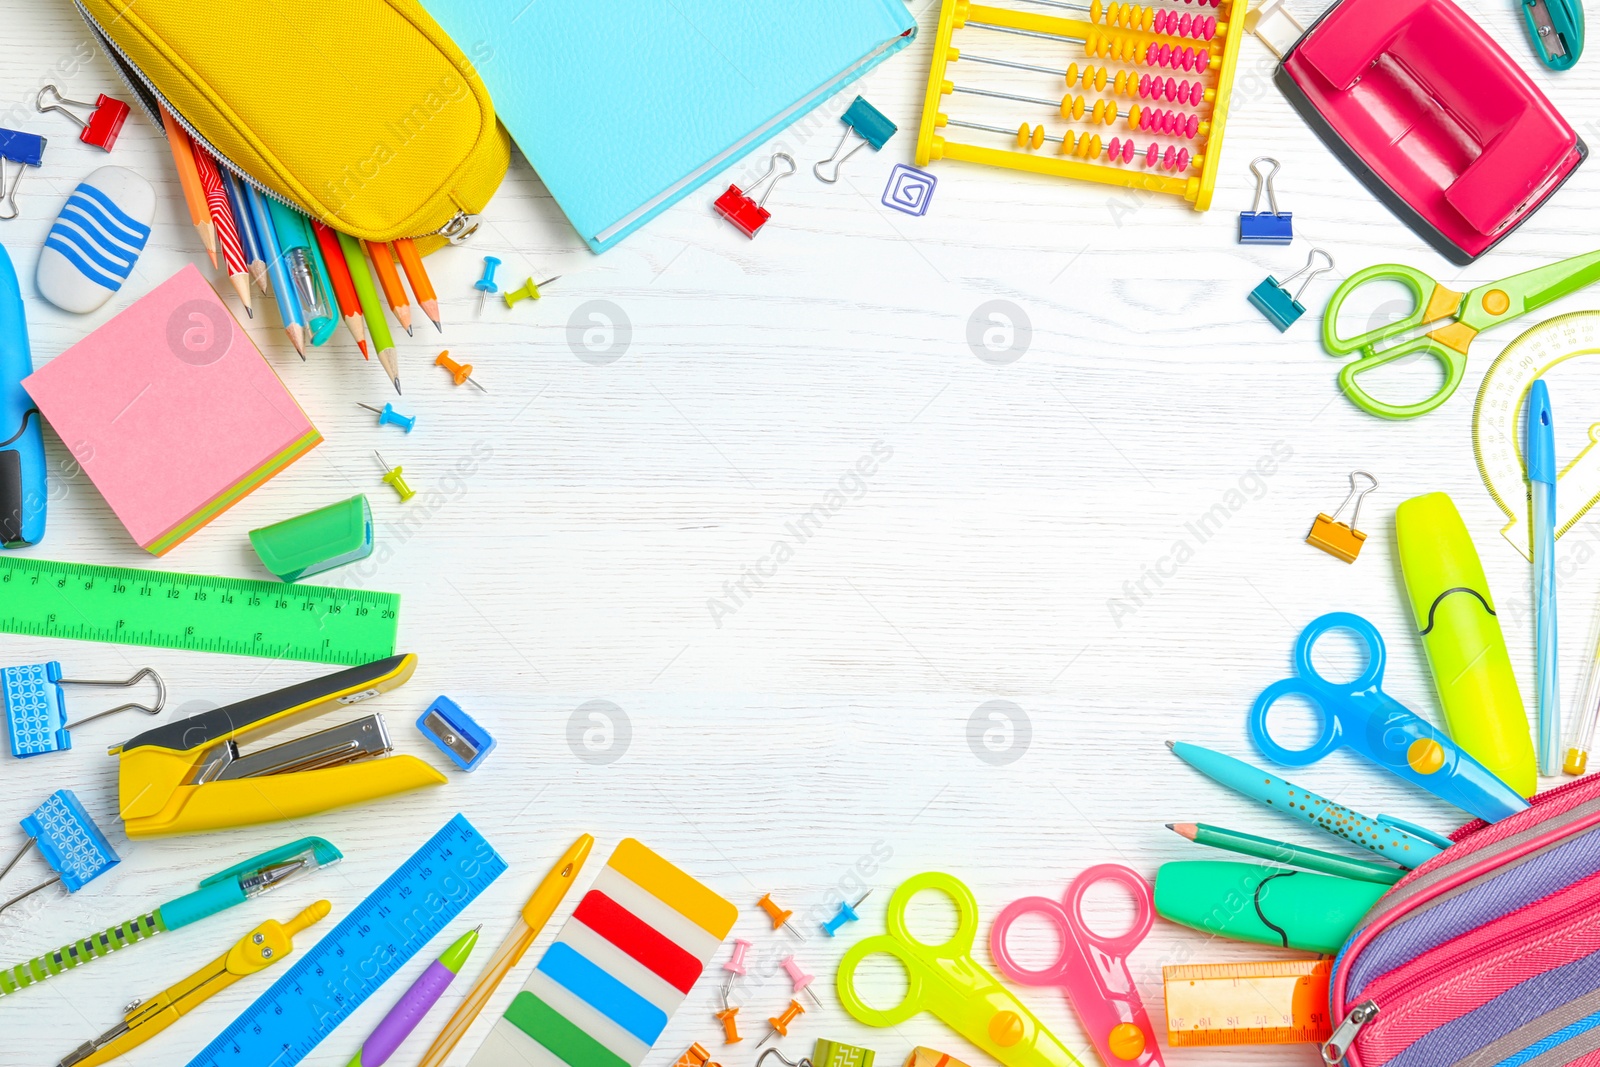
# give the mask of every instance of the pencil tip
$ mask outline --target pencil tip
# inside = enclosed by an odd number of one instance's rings
[[[442,323],[436,319],[432,321],[435,326],[437,331],[442,334]]]
[[[411,326],[407,325],[405,327],[408,337],[414,336],[414,334]]]

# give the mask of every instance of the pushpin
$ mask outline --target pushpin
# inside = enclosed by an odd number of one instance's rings
[[[862,97],[858,95],[840,118],[846,128],[830,157],[813,165],[813,171],[818,180],[831,184],[837,182],[840,168],[849,158],[863,147],[870,144],[877,151],[898,131],[896,125]],[[841,157],[840,152],[852,132],[862,139]],[[823,167],[833,163],[833,177],[823,176]]]
[[[394,425],[400,427],[406,433],[411,433],[417,418],[405,416],[395,411],[390,403],[386,403],[381,410],[368,404],[358,402],[358,406],[378,414],[379,418],[379,425]]]
[[[740,1009],[736,1007],[730,1006],[713,1016],[723,1024],[725,1035],[725,1044],[731,1044],[740,1042],[742,1038],[737,1029],[736,1018]]]
[[[55,872],[55,876],[0,905],[0,912],[57,882],[73,893],[121,861],[92,818],[72,791],[61,789],[52,794],[30,815],[21,820],[20,826],[28,837],[23,846],[0,870],[1,880],[30,849],[37,848]]]
[[[485,256],[482,277],[474,283],[474,288],[480,292],[476,314],[480,318],[487,294],[499,291],[494,279],[496,269],[501,263],[500,259],[490,256]]]
[[[448,350],[444,350],[436,358],[436,365],[443,367],[449,372],[457,386],[469,382],[486,393],[486,389],[472,377],[472,364],[461,364],[449,358]]]
[[[1285,245],[1292,243],[1292,212],[1279,212],[1276,201],[1273,179],[1280,167],[1279,161],[1270,157],[1259,157],[1252,161],[1250,168],[1256,179],[1256,190],[1251,210],[1239,214],[1239,244],[1254,244]],[[1270,207],[1269,212],[1260,212],[1260,206],[1264,190]],[[1257,168],[1261,163],[1271,163],[1271,169],[1264,177]]]
[[[814,976],[805,972],[795,956],[791,954],[782,960],[782,965],[789,975],[795,993],[805,992],[817,1006],[821,1008],[821,1004],[809,987],[814,980]]]
[[[379,453],[375,451],[375,455],[386,472],[381,479],[386,483],[391,485],[397,493],[402,503],[406,502],[415,495],[403,477],[403,468],[399,466],[390,468]]]
[[[509,309],[522,300],[530,298],[537,300],[541,297],[539,286],[547,286],[560,278],[559,274],[537,284],[530,276],[519,288],[503,293],[503,299]]]
[[[802,941],[807,939],[787,921],[793,913],[789,910],[781,909],[771,898],[770,893],[762,895],[757,905],[765,911],[772,923],[773,930],[777,930],[780,926],[785,928],[798,939]]]
[[[785,153],[779,152],[774,154],[767,172],[752,185],[749,192],[753,194],[764,183],[768,185],[759,202],[733,184],[714,203],[714,209],[724,218],[751,239],[771,217],[770,213],[762,206],[779,180],[795,172],[796,165],[792,157]],[[779,159],[787,163],[788,169],[780,173],[778,169]]]
[[[802,1004],[796,1000],[791,1000],[787,1008],[777,1017],[768,1017],[771,1028],[768,1035],[758,1044],[757,1048],[764,1044],[774,1036],[788,1036],[788,1029],[805,1010]]]
[[[41,113],[56,111],[65,115],[81,127],[80,141],[103,149],[108,152],[112,150],[130,110],[129,105],[120,100],[101,94],[91,103],[63,98],[54,84],[46,84],[36,98],[36,109]],[[92,108],[89,119],[84,119],[63,105]],[[46,104],[47,96],[53,99]]]
[[[26,167],[40,167],[47,139],[35,134],[0,128],[0,207],[0,219],[8,220],[16,218],[20,214],[14,197]],[[7,160],[17,165],[16,175],[8,190],[5,181],[5,164]]]
[[[1250,303],[1281,331],[1285,331],[1304,314],[1305,310],[1299,299],[1310,282],[1317,274],[1333,269],[1334,264],[1330,255],[1321,249],[1312,249],[1305,266],[1280,282],[1271,275],[1252,290],[1248,297]],[[1307,276],[1292,298],[1287,291],[1287,285],[1302,274]],[[1328,261],[1326,267],[1313,268],[1317,255]]]
[[[724,965],[723,969],[733,975],[743,977],[747,972],[745,958],[748,951],[753,943],[743,939],[735,939],[733,955]]]
[[[1356,527],[1363,497],[1378,486],[1377,479],[1367,472],[1358,470],[1350,473],[1350,493],[1332,515],[1319,513],[1305,541],[1347,563],[1353,563],[1364,545],[1367,535]],[[1338,515],[1353,502],[1352,516],[1348,525],[1337,521]],[[1357,477],[1366,478],[1370,484],[1363,488],[1358,488]]]
[[[873,891],[870,889],[852,905],[847,901],[842,901],[836,914],[832,919],[821,924],[824,931],[830,938],[836,936],[838,929],[847,923],[857,921],[859,917],[855,910]]]

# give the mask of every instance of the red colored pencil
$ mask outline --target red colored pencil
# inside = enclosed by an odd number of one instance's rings
[[[370,359],[365,320],[342,247],[335,232],[321,222],[313,219],[312,223],[335,293],[336,302],[346,325],[366,359]]]
[[[216,162],[204,148],[193,144],[194,158],[230,281],[234,286],[248,315],[253,317],[253,306],[250,294],[250,278],[247,260],[242,246],[230,203]]]

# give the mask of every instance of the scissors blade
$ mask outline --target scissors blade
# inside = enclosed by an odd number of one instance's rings
[[[1467,293],[1460,321],[1480,331],[1496,323],[1523,315],[1600,280],[1600,250],[1524,272],[1476,288]]]

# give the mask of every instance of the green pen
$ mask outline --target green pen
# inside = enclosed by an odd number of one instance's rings
[[[0,973],[0,995],[8,995],[131,944],[197,922],[271,890],[296,877],[339,861],[343,854],[324,838],[306,837],[260,855],[203,880],[198,890],[167,902],[147,914],[59,948]]]
[[[1368,911],[1389,888],[1383,884],[1289,870],[1271,865],[1212,861],[1187,861],[1163,863],[1157,874],[1154,898],[1156,912],[1167,920],[1227,938],[1325,954],[1336,954]]]

